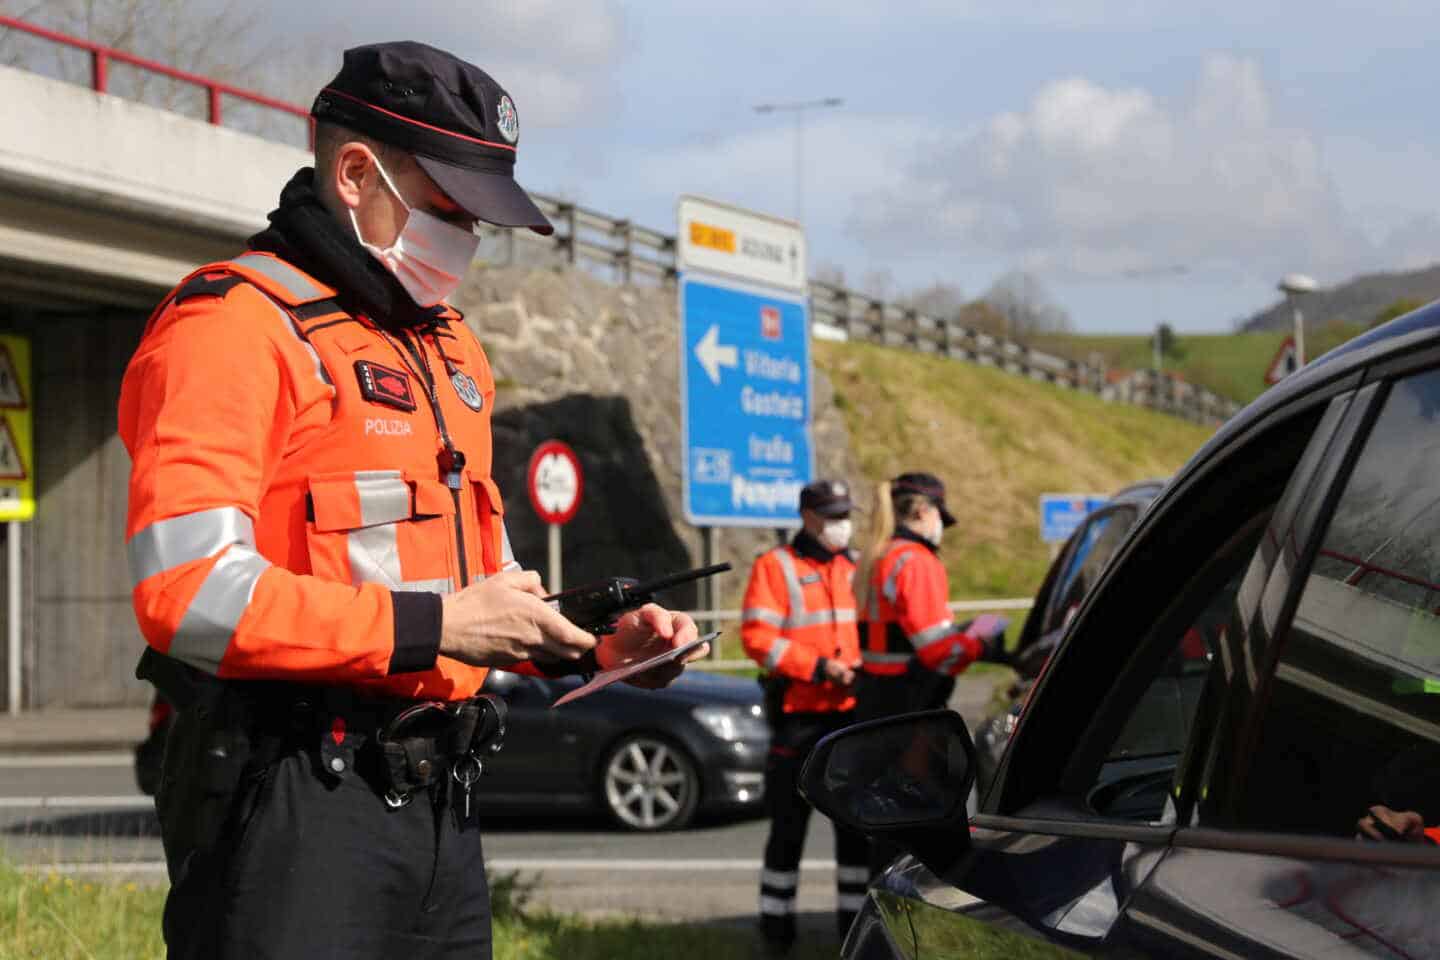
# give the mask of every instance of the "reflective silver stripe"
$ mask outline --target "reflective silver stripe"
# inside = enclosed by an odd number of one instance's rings
[[[350,565],[352,586],[364,583],[379,583],[391,589],[402,589],[402,575],[398,550],[397,527],[393,522],[351,530],[347,536],[347,553]]]
[[[804,608],[803,592],[793,560],[787,549],[780,547],[775,550],[784,578],[788,596],[790,617],[803,614]]]
[[[764,608],[745,608],[742,613],[742,622],[749,622],[756,621],[779,627],[784,625],[785,619],[780,613]]]
[[[883,594],[890,603],[894,603],[897,599],[898,581],[901,572],[907,564],[913,554],[909,553],[904,553],[897,559],[888,576],[883,586]]]
[[[777,669],[779,663],[792,643],[789,639],[779,636],[771,647],[764,664],[766,669],[771,670]]]
[[[399,592],[429,592],[441,594],[448,594],[453,592],[453,581],[449,578],[440,578],[436,579],[404,581],[390,589]]]
[[[217,673],[224,654],[262,574],[270,567],[270,563],[245,544],[233,544],[216,562],[192,600],[175,633],[169,651],[170,655],[210,674]]]
[[[871,589],[868,599],[870,605],[868,611],[870,621],[874,622],[878,622],[880,618],[879,596]]]
[[[521,565],[516,560],[506,526],[502,521],[501,571],[505,572],[521,569]]]
[[[759,899],[760,913],[765,915],[782,916],[793,914],[795,907],[795,901],[793,897],[783,898],[762,894]]]
[[[947,619],[910,635],[909,639],[913,646],[919,651],[941,642],[954,635],[956,631],[953,620]]]
[[[836,869],[838,884],[868,884],[869,878],[869,868],[864,866],[849,866],[839,865]]]
[[[252,253],[239,256],[230,262],[258,273],[279,284],[296,301],[316,300],[324,296],[324,292],[310,279],[291,265],[272,257]]]
[[[817,611],[790,616],[780,625],[785,628],[796,628],[835,623],[851,623],[856,622],[856,611],[852,609],[823,609]]]
[[[862,651],[862,661],[867,663],[888,664],[907,663],[913,658],[913,654],[905,653],[874,652],[868,651]]]
[[[767,869],[762,869],[761,884],[780,890],[794,890],[798,887],[799,875],[798,871],[779,871]]]
[[[951,674],[958,665],[960,660],[967,652],[963,646],[958,645],[936,666],[936,672],[943,674]]]
[[[841,893],[837,895],[837,908],[842,911],[853,912],[857,912],[864,908],[866,897],[865,893]]]
[[[254,544],[253,522],[236,507],[220,507],[173,517],[153,523],[134,535],[127,546],[132,577],[136,585],[152,576],[187,563],[213,556],[232,543]]]
[[[397,470],[380,471],[357,471],[354,476],[361,512],[361,525],[368,526],[395,522],[408,519],[412,516],[412,494],[409,485],[403,480],[401,472]]]
[[[332,385],[329,377],[319,357],[318,353],[310,342],[302,336],[295,319],[278,304],[266,296],[266,300],[271,306],[280,315],[283,325],[308,353],[314,366],[316,378],[326,385]]]

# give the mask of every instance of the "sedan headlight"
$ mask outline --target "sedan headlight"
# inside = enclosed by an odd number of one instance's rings
[[[698,722],[718,738],[726,741],[759,740],[769,739],[770,731],[764,719],[762,708],[757,704],[750,707],[728,706],[707,706],[695,708],[691,713]]]

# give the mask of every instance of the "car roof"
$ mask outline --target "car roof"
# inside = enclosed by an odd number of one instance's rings
[[[1110,499],[1109,503],[1128,502],[1132,501],[1147,503],[1153,500],[1163,489],[1167,481],[1163,479],[1155,478],[1137,482],[1127,486],[1116,492]]]

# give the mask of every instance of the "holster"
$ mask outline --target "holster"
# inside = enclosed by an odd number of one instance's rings
[[[229,683],[147,648],[135,670],[138,678],[150,681],[176,708],[175,720],[167,737],[162,776],[156,799],[167,852],[206,852],[212,849],[234,810],[236,793],[253,756],[251,713],[244,698],[234,694]]]

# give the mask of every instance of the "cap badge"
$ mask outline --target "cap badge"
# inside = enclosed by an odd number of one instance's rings
[[[518,117],[513,103],[507,95],[502,95],[497,105],[497,125],[501,134],[511,144],[517,142],[519,130]]]
[[[477,412],[483,409],[484,399],[472,377],[460,371],[456,371],[451,377],[451,383],[460,399],[471,409]]]

